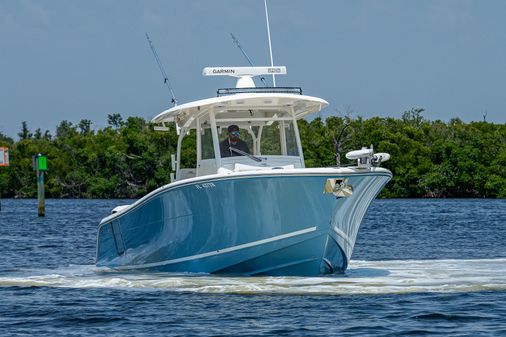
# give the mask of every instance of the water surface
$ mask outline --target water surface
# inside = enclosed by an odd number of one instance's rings
[[[369,210],[360,231],[352,261],[346,275],[326,277],[228,277],[204,275],[120,273],[94,267],[97,223],[115,206],[132,202],[127,200],[47,200],[46,218],[38,218],[36,200],[2,200],[0,217],[0,329],[2,336],[16,335],[57,336],[86,335],[149,336],[186,335],[199,336],[248,335],[255,336],[286,335],[302,336],[355,335],[483,335],[498,336],[506,334],[506,200],[376,200]]]

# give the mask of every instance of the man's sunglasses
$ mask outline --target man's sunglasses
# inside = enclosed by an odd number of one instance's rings
[[[230,132],[231,135],[236,136],[240,136],[240,131],[234,131]]]

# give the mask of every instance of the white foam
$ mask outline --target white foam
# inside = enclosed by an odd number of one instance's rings
[[[326,277],[228,277],[210,275],[170,274],[161,273],[157,274],[121,273],[92,266],[73,266],[59,269],[21,270],[12,274],[0,275],[0,286],[18,286],[86,288],[114,288],[127,290],[146,289],[180,292],[254,294],[325,294],[329,295],[350,294],[382,294],[428,292],[470,292],[488,290],[506,291],[506,259],[497,259],[465,260],[411,260],[379,261],[352,261],[345,275]]]

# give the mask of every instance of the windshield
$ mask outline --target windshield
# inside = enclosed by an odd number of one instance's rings
[[[269,125],[263,126],[260,135],[260,145],[259,154],[264,155],[278,155],[299,156],[298,151],[295,133],[292,121],[282,121],[280,122],[274,122]]]
[[[211,159],[215,158],[214,149],[213,147],[212,136],[211,128],[207,127],[209,128],[202,128],[201,131],[201,146],[202,150],[201,151],[202,159]]]
[[[222,158],[251,155],[258,156],[264,155],[285,156],[299,156],[295,130],[293,125],[293,121],[286,120],[282,121],[270,121],[258,126],[237,125],[232,122],[228,125],[223,125],[217,128],[217,133],[219,142],[218,147]],[[200,133],[201,159],[215,159],[215,154],[213,144],[212,130],[207,122],[201,124]]]

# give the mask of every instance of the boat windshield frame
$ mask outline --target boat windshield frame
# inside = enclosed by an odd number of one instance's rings
[[[225,109],[209,110],[194,119],[188,127],[181,128],[177,144],[176,167],[176,181],[190,177],[216,173],[220,167],[232,168],[234,164],[247,164],[255,166],[280,166],[291,165],[304,168],[304,157],[296,115],[293,106],[288,106],[283,108],[265,109],[270,113],[257,117],[253,116],[239,117],[238,110],[230,111]],[[237,156],[222,158],[220,152],[220,134],[225,133],[229,125],[237,125],[241,130],[246,130],[253,141],[252,155],[259,157],[262,161],[251,160],[245,162],[246,156]],[[181,169],[181,151],[183,140],[192,130],[196,132],[196,167],[192,169]],[[279,139],[280,153],[272,155],[262,155],[262,133],[265,126],[271,126],[277,122],[279,126]],[[211,131],[212,144],[215,158],[203,158],[202,153],[202,133]],[[286,129],[287,125],[293,125],[294,150],[296,148],[296,155],[288,153]],[[251,109],[239,110],[239,114],[246,112],[250,114]],[[212,159],[214,159],[214,163],[209,167]]]

